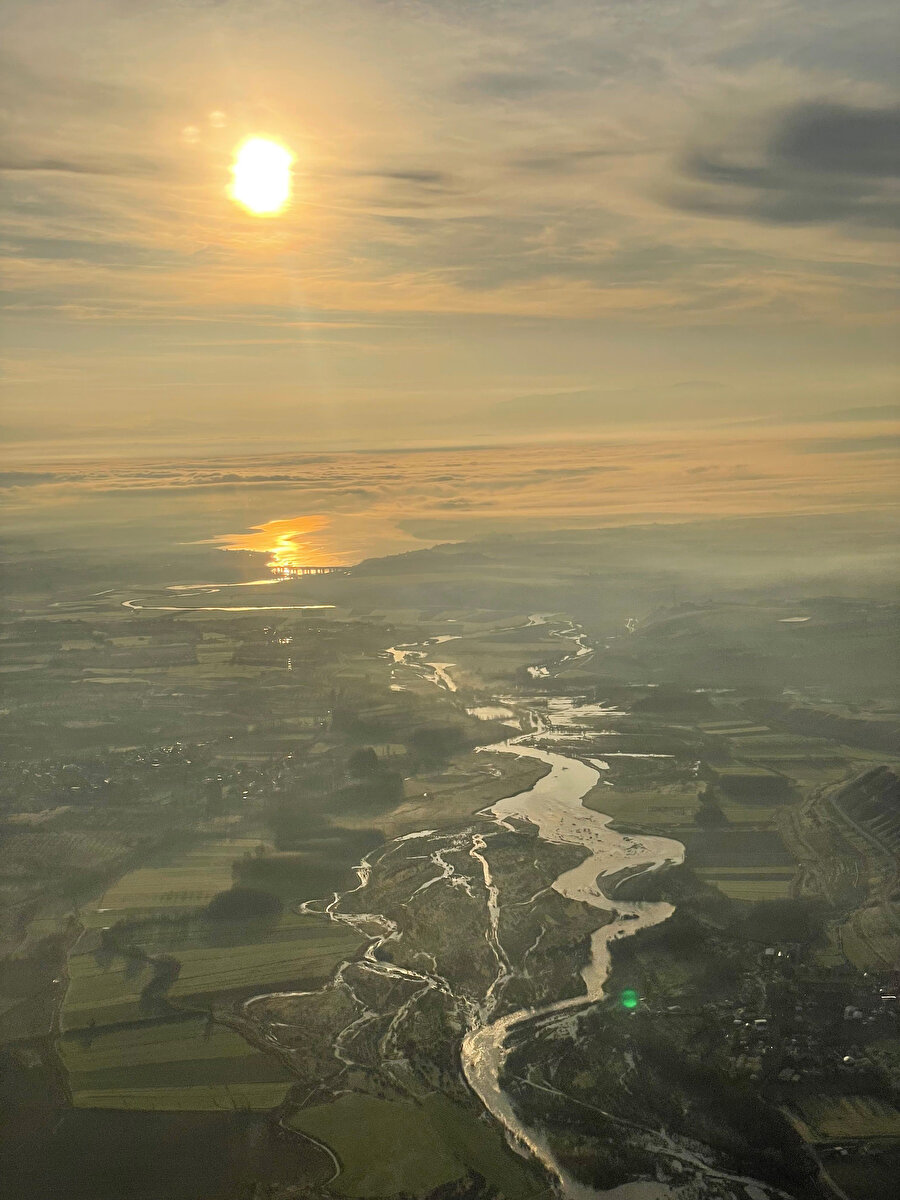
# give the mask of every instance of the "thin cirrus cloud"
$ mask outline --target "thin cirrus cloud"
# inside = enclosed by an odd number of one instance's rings
[[[52,174],[63,174],[120,177],[125,178],[157,174],[159,169],[157,164],[147,159],[123,156],[118,156],[106,160],[98,159],[82,161],[52,157],[42,158],[30,158],[13,154],[4,154],[0,150],[0,172]]]
[[[900,450],[900,435],[886,435],[842,439],[838,438],[815,440],[800,445],[799,450],[804,453],[849,454],[874,454],[891,458],[896,461],[898,450]]]
[[[884,1],[777,0],[760,8],[725,0],[711,22],[706,0],[649,0],[639,5],[553,0],[517,4],[344,0],[148,6],[117,0],[35,0],[6,7],[1,91],[11,119],[0,159],[6,202],[0,225],[6,298],[4,410],[21,439],[144,430],[148,412],[195,448],[210,442],[210,428],[239,439],[282,428],[316,446],[356,436],[366,446],[497,436],[530,437],[583,426],[596,436],[631,412],[639,420],[782,418],[887,402],[895,385],[885,236],[896,221],[893,198],[900,107],[883,59],[891,13]],[[277,221],[254,222],[227,200],[228,169],[236,142],[260,132],[281,139],[296,152],[295,202]],[[340,324],[368,330],[352,345],[332,331]]]

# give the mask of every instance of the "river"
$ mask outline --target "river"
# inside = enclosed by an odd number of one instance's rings
[[[542,1130],[524,1124],[500,1083],[510,1033],[519,1026],[571,1010],[573,1020],[578,1009],[603,997],[610,968],[610,943],[665,920],[675,910],[666,902],[615,902],[616,917],[592,934],[589,960],[582,970],[584,994],[496,1017],[504,984],[513,971],[499,938],[499,914],[503,899],[490,867],[484,836],[472,828],[453,835],[425,829],[396,839],[396,843],[418,838],[436,843],[451,840],[459,850],[465,842],[483,877],[489,916],[488,938],[499,964],[496,978],[479,1004],[463,1004],[468,1028],[461,1045],[462,1068],[468,1084],[520,1152],[533,1154],[557,1180],[561,1194],[573,1200],[665,1200],[686,1194],[675,1185],[641,1179],[602,1193],[574,1179],[558,1162]],[[550,771],[528,790],[502,800],[478,814],[510,829],[514,818],[531,822],[545,841],[582,847],[587,853],[581,864],[562,873],[551,886],[564,897],[608,911],[614,907],[598,886],[598,879],[632,867],[632,875],[683,861],[685,847],[670,838],[622,834],[611,827],[611,817],[584,807],[583,800],[601,778],[598,768],[561,750],[545,750],[533,744],[534,740],[576,740],[587,731],[577,719],[588,711],[573,704],[571,696],[540,697],[541,704],[528,711],[531,731],[482,749],[533,758],[547,765]],[[394,924],[378,914],[340,913],[341,893],[330,902],[307,902],[301,908],[353,926],[372,939],[360,965],[381,974],[401,976],[424,986],[396,1015],[392,1028],[402,1019],[417,996],[432,988],[454,995],[447,980],[436,973],[411,971],[378,960],[379,946],[401,935]],[[454,664],[428,661],[434,645],[455,639],[450,635],[418,645],[393,646],[386,652],[397,668],[411,670],[444,690],[456,692],[456,683],[448,673]],[[770,1196],[753,1180],[719,1171],[665,1134],[646,1130],[648,1142],[703,1175],[746,1185],[745,1195]],[[573,642],[573,651],[564,661],[591,653],[583,633],[572,625],[552,632]],[[351,1030],[375,1015],[364,1013],[337,1037],[334,1052],[350,1065],[344,1051]],[[359,891],[367,887],[373,867],[366,858],[357,869]],[[628,716],[603,706],[592,706],[588,715],[601,719]],[[437,851],[432,859],[446,871],[430,884],[452,875],[453,869]],[[346,986],[343,963],[329,987]],[[542,678],[560,668],[561,662],[540,669]],[[528,623],[548,623],[548,618],[537,614]],[[267,998],[261,995],[246,1003],[248,1008]],[[490,704],[507,704],[510,699],[497,697]],[[528,704],[516,699],[518,709]]]
[[[673,839],[643,836],[638,840],[611,828],[611,817],[584,807],[582,800],[598,782],[600,771],[580,759],[531,745],[534,739],[550,732],[544,715],[531,712],[536,731],[484,748],[490,751],[531,757],[545,763],[551,770],[530,789],[502,800],[480,814],[503,824],[513,817],[530,821],[545,841],[581,846],[588,852],[582,864],[560,875],[552,886],[561,895],[608,911],[613,906],[598,888],[598,878],[632,867],[648,870],[684,860],[684,846]],[[495,985],[479,1010],[479,1019],[464,1037],[461,1049],[462,1069],[471,1088],[520,1149],[530,1150],[559,1181],[563,1194],[577,1200],[596,1200],[598,1192],[577,1182],[560,1167],[541,1131],[524,1126],[499,1080],[507,1056],[506,1039],[515,1026],[569,1009],[574,1010],[602,997],[610,966],[610,942],[665,920],[674,909],[665,902],[631,903],[592,935],[590,960],[581,973],[586,988],[583,995],[491,1019],[491,1008],[502,990]],[[620,717],[627,715],[605,706],[575,707],[570,696],[546,697],[546,710],[552,719],[552,739],[584,735],[588,731],[575,720],[586,715],[597,718]],[[430,639],[430,643],[389,648],[388,653],[397,667],[413,667],[424,678],[455,693],[456,685],[449,673],[452,663],[423,662],[438,639]],[[583,632],[573,624],[551,631],[554,636],[571,642],[574,650],[559,663],[586,657],[592,651]],[[614,1190],[618,1200],[645,1200],[670,1194],[666,1188],[643,1181]],[[485,863],[485,879],[495,907],[500,903]],[[538,613],[529,617],[529,625],[549,624],[549,617]],[[553,667],[541,666],[532,673],[549,676]]]
[[[545,841],[583,846],[589,854],[581,864],[558,877],[552,888],[567,898],[608,910],[611,902],[598,889],[597,878],[639,864],[643,870],[683,860],[684,848],[680,843],[666,838],[642,837],[639,842],[610,828],[611,817],[583,807],[582,798],[595,786],[600,772],[582,761],[526,744],[533,735],[524,736],[486,748],[495,752],[521,754],[546,763],[551,770],[528,791],[502,800],[484,812],[500,822],[517,817],[533,823]],[[527,1147],[559,1180],[563,1193],[578,1200],[597,1197],[597,1192],[575,1181],[559,1166],[541,1132],[526,1127],[516,1114],[510,1099],[499,1083],[505,1059],[507,1037],[516,1025],[568,1009],[575,1009],[602,996],[610,965],[609,942],[665,920],[673,910],[671,904],[661,903],[632,903],[612,922],[599,928],[592,936],[590,960],[581,972],[587,993],[538,1008],[517,1011],[469,1030],[462,1042],[461,1057],[466,1080],[482,1102],[520,1146]],[[616,1188],[618,1197],[650,1195],[644,1188],[630,1192]]]

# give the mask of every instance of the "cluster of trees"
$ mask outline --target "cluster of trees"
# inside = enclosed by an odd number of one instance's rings
[[[728,823],[727,818],[717,802],[705,798],[701,798],[700,806],[695,814],[695,823],[702,828],[720,828]]]
[[[297,837],[286,843],[279,843],[281,848],[275,853],[248,853],[233,862],[232,875],[236,885],[278,894],[289,901],[322,897],[352,884],[352,867],[384,841],[383,833],[374,829],[346,830],[320,820],[296,827]]]
[[[707,783],[704,790],[699,797],[699,807],[694,817],[696,824],[703,828],[718,828],[728,823],[727,818],[721,808],[718,794],[712,784]]]
[[[205,912],[207,918],[213,921],[251,919],[281,914],[284,905],[279,897],[262,889],[239,885],[236,885],[215,895],[208,903]]]
[[[419,764],[427,769],[442,765],[448,758],[466,748],[470,745],[461,727],[457,725],[441,725],[422,726],[414,731],[409,740],[410,749]]]
[[[153,975],[141,992],[139,1003],[141,1011],[149,1013],[156,1013],[168,1010],[167,991],[176,982],[181,970],[181,962],[173,956],[164,956],[144,956],[144,961],[153,968]],[[130,958],[137,964],[138,959]]]
[[[323,812],[325,797],[288,795],[284,794],[276,797],[266,808],[265,819],[271,830],[276,847],[280,850],[292,850],[301,848],[313,837],[329,824]]]
[[[354,751],[350,756],[347,766],[347,781],[339,792],[341,807],[348,806],[352,808],[375,812],[386,811],[400,803],[403,797],[403,776],[381,761],[371,746]]]
[[[792,943],[805,944],[815,941],[823,935],[827,919],[827,905],[820,899],[803,897],[757,901],[740,920],[734,931],[739,938],[766,944],[779,943]]]

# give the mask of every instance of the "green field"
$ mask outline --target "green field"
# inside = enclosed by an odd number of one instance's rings
[[[809,1097],[793,1102],[791,1116],[793,1121],[806,1140],[813,1142],[875,1138],[900,1138],[900,1111],[891,1104],[870,1096],[851,1096]]]
[[[257,839],[218,840],[201,844],[164,865],[146,867],[130,872],[112,886],[85,919],[86,931],[68,962],[69,982],[61,1015],[61,1049],[76,1107],[165,1111],[266,1110],[282,1102],[292,1079],[276,1059],[256,1051],[235,1033],[198,1017],[187,1020],[166,1017],[163,997],[145,991],[155,974],[153,959],[177,959],[180,971],[165,993],[167,1001],[208,1006],[236,991],[257,992],[283,985],[314,987],[323,984],[339,962],[355,953],[361,938],[351,930],[314,916],[301,916],[289,910],[267,919],[211,922],[202,913],[211,896],[232,885],[232,861],[257,845]],[[133,953],[118,953],[102,945],[97,925],[112,926],[123,919],[131,922],[124,932],[113,934],[119,949],[133,948]]]
[[[117,1089],[81,1093],[76,1099],[75,1106],[83,1108],[103,1108],[145,1111],[187,1111],[270,1110],[283,1102],[287,1089],[287,1084],[232,1084],[228,1085],[160,1088],[140,1090]]]
[[[369,1095],[345,1094],[332,1103],[303,1110],[292,1117],[287,1123],[332,1147],[341,1164],[341,1173],[332,1186],[336,1193],[360,1197],[390,1196],[402,1192],[422,1194],[462,1176],[468,1168],[477,1172],[510,1200],[545,1195],[545,1191],[523,1162],[508,1149],[498,1128],[479,1121],[475,1114],[436,1092],[419,1104],[386,1101]]]
[[[361,944],[361,939],[353,930],[314,916],[306,917],[286,912],[278,924],[256,941],[240,944],[176,946],[171,951],[182,963],[180,975],[168,994],[174,998],[213,993],[234,989],[255,988],[262,990],[273,984],[302,981],[306,985],[323,982],[342,959],[352,956]]]
[[[94,953],[83,952],[71,955],[69,959],[69,982],[61,1014],[61,1023],[64,1030],[87,1026],[92,1020],[101,1025],[139,1020],[143,1015],[140,1005],[141,992],[153,975],[151,967],[118,957],[105,965]]]
[[[204,1005],[218,994],[239,989],[263,990],[277,984],[301,982],[310,987],[325,981],[339,962],[355,953],[361,938],[350,929],[315,917],[286,912],[266,928],[250,922],[230,922],[214,926],[199,920],[185,930],[155,926],[136,931],[131,940],[149,955],[169,955],[181,963],[180,973],[166,994],[173,1000],[202,996]],[[110,959],[90,948],[74,953],[69,960],[70,983],[62,1009],[63,1029],[85,1028],[92,1021],[104,1026],[152,1016],[141,1004],[141,993],[153,976],[151,965],[117,955]]]
[[[705,731],[711,732],[718,736],[743,739],[760,735],[765,736],[770,734],[771,730],[766,726],[749,724],[743,725],[731,725],[724,727],[712,727],[705,723],[702,727]]]
[[[686,846],[686,862],[705,882],[715,886],[729,898],[745,901],[780,900],[790,896],[792,882],[797,869],[790,853],[778,833],[773,830],[735,827],[736,823],[731,818],[732,807],[723,803],[722,808],[729,819],[729,826],[721,829],[681,832],[677,835]]]
[[[206,842],[175,857],[166,865],[139,868],[126,874],[108,889],[95,908],[86,910],[81,917],[87,927],[109,926],[120,920],[155,915],[161,908],[174,912],[204,905],[218,892],[232,885],[232,862],[257,846],[258,839],[219,839]]]
[[[75,1106],[164,1111],[203,1111],[247,1108],[268,1109],[280,1103],[290,1085],[290,1077],[276,1059],[256,1051],[238,1035],[220,1026],[207,1024],[206,1018],[144,1023],[134,1028],[69,1034],[60,1040],[60,1054],[68,1073]]]
[[[745,870],[741,868],[724,867],[701,869],[696,872],[704,881],[717,887],[727,896],[733,899],[752,901],[789,898],[791,881],[795,873],[794,868],[774,868],[764,871]]]
[[[617,786],[607,787],[602,779],[598,786],[589,793],[583,802],[585,807],[604,813],[625,824],[633,823],[638,826],[691,825],[698,808],[698,787],[697,783],[681,784],[661,784],[655,788],[627,789]]]
[[[715,775],[724,779],[761,778],[768,778],[774,773],[763,767],[749,763],[740,762],[729,766],[717,766],[714,770]]]
[[[379,816],[377,824],[387,838],[426,827],[431,827],[464,821],[474,813],[500,799],[528,789],[548,771],[547,766],[533,759],[505,753],[498,754],[478,752],[453,758],[449,770],[407,777],[404,786],[405,800],[390,813]],[[368,823],[368,819],[358,822],[346,819],[343,823],[349,827]]]
[[[698,722],[698,727],[704,731],[719,735],[727,736],[736,733],[763,728],[769,728],[759,726],[750,721],[743,721],[735,719],[728,720],[704,721]]]
[[[723,867],[745,868],[752,871],[770,872],[781,867],[794,869],[794,860],[778,833],[773,830],[755,830],[728,828],[684,832],[679,837],[686,847],[686,863],[693,869],[717,869]]]

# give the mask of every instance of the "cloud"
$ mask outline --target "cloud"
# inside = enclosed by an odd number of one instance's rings
[[[51,262],[61,260],[91,263],[107,266],[134,268],[144,265],[157,268],[162,264],[168,265],[177,260],[177,256],[168,251],[111,240],[34,237],[9,235],[0,241],[0,258],[9,258]]]
[[[459,80],[454,91],[462,97],[507,100],[516,100],[571,86],[571,78],[562,69],[542,71],[507,70],[487,70],[470,73]]]
[[[54,474],[48,472],[12,471],[1,471],[0,476],[0,489],[34,486],[53,481],[57,478]]]
[[[629,153],[624,148],[608,147],[587,147],[583,148],[558,148],[510,158],[509,165],[514,169],[538,174],[543,173],[554,175],[570,173],[603,160],[617,157]]]
[[[873,228],[891,228],[900,224],[900,213],[891,184],[900,174],[900,107],[862,108],[821,101],[797,104],[779,112],[764,133],[761,145],[739,128],[733,128],[716,144],[690,148],[683,154],[679,166],[682,181],[669,194],[673,205],[684,210],[781,225],[834,223]]]
[[[813,172],[857,176],[900,176],[900,106],[885,109],[853,108],[827,103],[814,103],[799,106],[786,115],[772,142],[773,157],[784,164]]]
[[[21,55],[2,53],[0,57],[0,97],[9,106],[20,105],[24,96],[32,104],[39,103],[42,108],[53,107],[70,112],[73,108],[82,109],[93,114],[99,109],[121,118],[125,111],[145,111],[155,108],[158,102],[151,90],[141,90],[120,80],[85,78],[67,69],[60,69],[59,63],[51,64],[49,69],[37,69]]]
[[[723,0],[711,22],[707,0],[598,5],[595,0],[523,0],[521,4],[347,0],[158,6],[110,0],[33,0],[11,20],[0,97],[11,115],[5,155],[4,285],[10,300],[4,338],[18,368],[4,385],[6,420],[32,435],[106,437],[129,430],[173,445],[296,437],[313,446],[537,435],[559,420],[567,431],[601,421],[708,415],[723,422],[770,408],[791,414],[891,399],[886,257],[881,231],[890,178],[877,150],[896,113],[866,74],[873,37],[850,43],[836,32],[860,28],[880,0],[814,5],[777,0],[760,8]],[[254,131],[281,139],[297,153],[296,203],[276,221],[256,222],[235,210],[226,193],[233,145]],[[309,337],[310,318],[370,328],[364,341]],[[713,136],[699,137],[699,111],[721,114]],[[666,170],[676,206],[658,203],[658,180]],[[495,412],[495,402],[522,396],[519,407]],[[697,218],[708,212],[737,218],[729,223]],[[752,125],[762,103],[773,119]]]
[[[57,546],[62,530],[81,526],[96,540],[98,502],[106,503],[103,546],[112,525],[133,545],[135,521],[146,523],[147,538],[165,546],[190,539],[207,542],[229,533],[229,545],[247,537],[248,527],[266,526],[265,532],[309,531],[323,551],[355,561],[373,554],[414,549],[416,536],[469,539],[490,524],[529,535],[537,528],[571,529],[647,521],[792,513],[889,512],[895,493],[893,462],[875,454],[863,462],[826,444],[820,454],[803,453],[812,432],[786,435],[779,431],[717,437],[688,431],[570,439],[567,444],[443,449],[358,454],[260,455],[174,461],[113,459],[69,463],[47,479],[16,493],[18,471],[6,474],[7,526],[22,532],[42,527]],[[216,500],[185,508],[185,497],[199,493]],[[50,474],[37,459],[33,475]],[[316,516],[297,521],[298,513]]]
[[[797,448],[803,453],[829,453],[840,454],[871,453],[893,455],[900,447],[900,435],[894,436],[879,436],[839,439],[824,438],[802,444]]]
[[[387,211],[393,214],[386,219],[409,220],[429,219],[430,214],[421,210],[444,211],[447,201],[464,194],[463,182],[448,171],[427,167],[376,167],[370,169],[345,171],[344,175],[370,182],[372,193],[362,198],[363,206],[372,210],[381,218]]]
[[[156,174],[159,169],[157,164],[145,158],[117,155],[115,159],[78,161],[53,157],[41,158],[31,158],[10,153],[0,153],[0,172],[21,172],[86,175],[109,177],[131,177]]]
[[[864,406],[836,410],[823,414],[819,417],[807,418],[812,420],[833,421],[885,421],[900,420],[900,404],[888,404],[886,405]]]
[[[446,172],[426,169],[384,169],[360,173],[370,177],[396,182],[416,184],[425,187],[437,187],[444,188],[450,185],[453,177]]]

